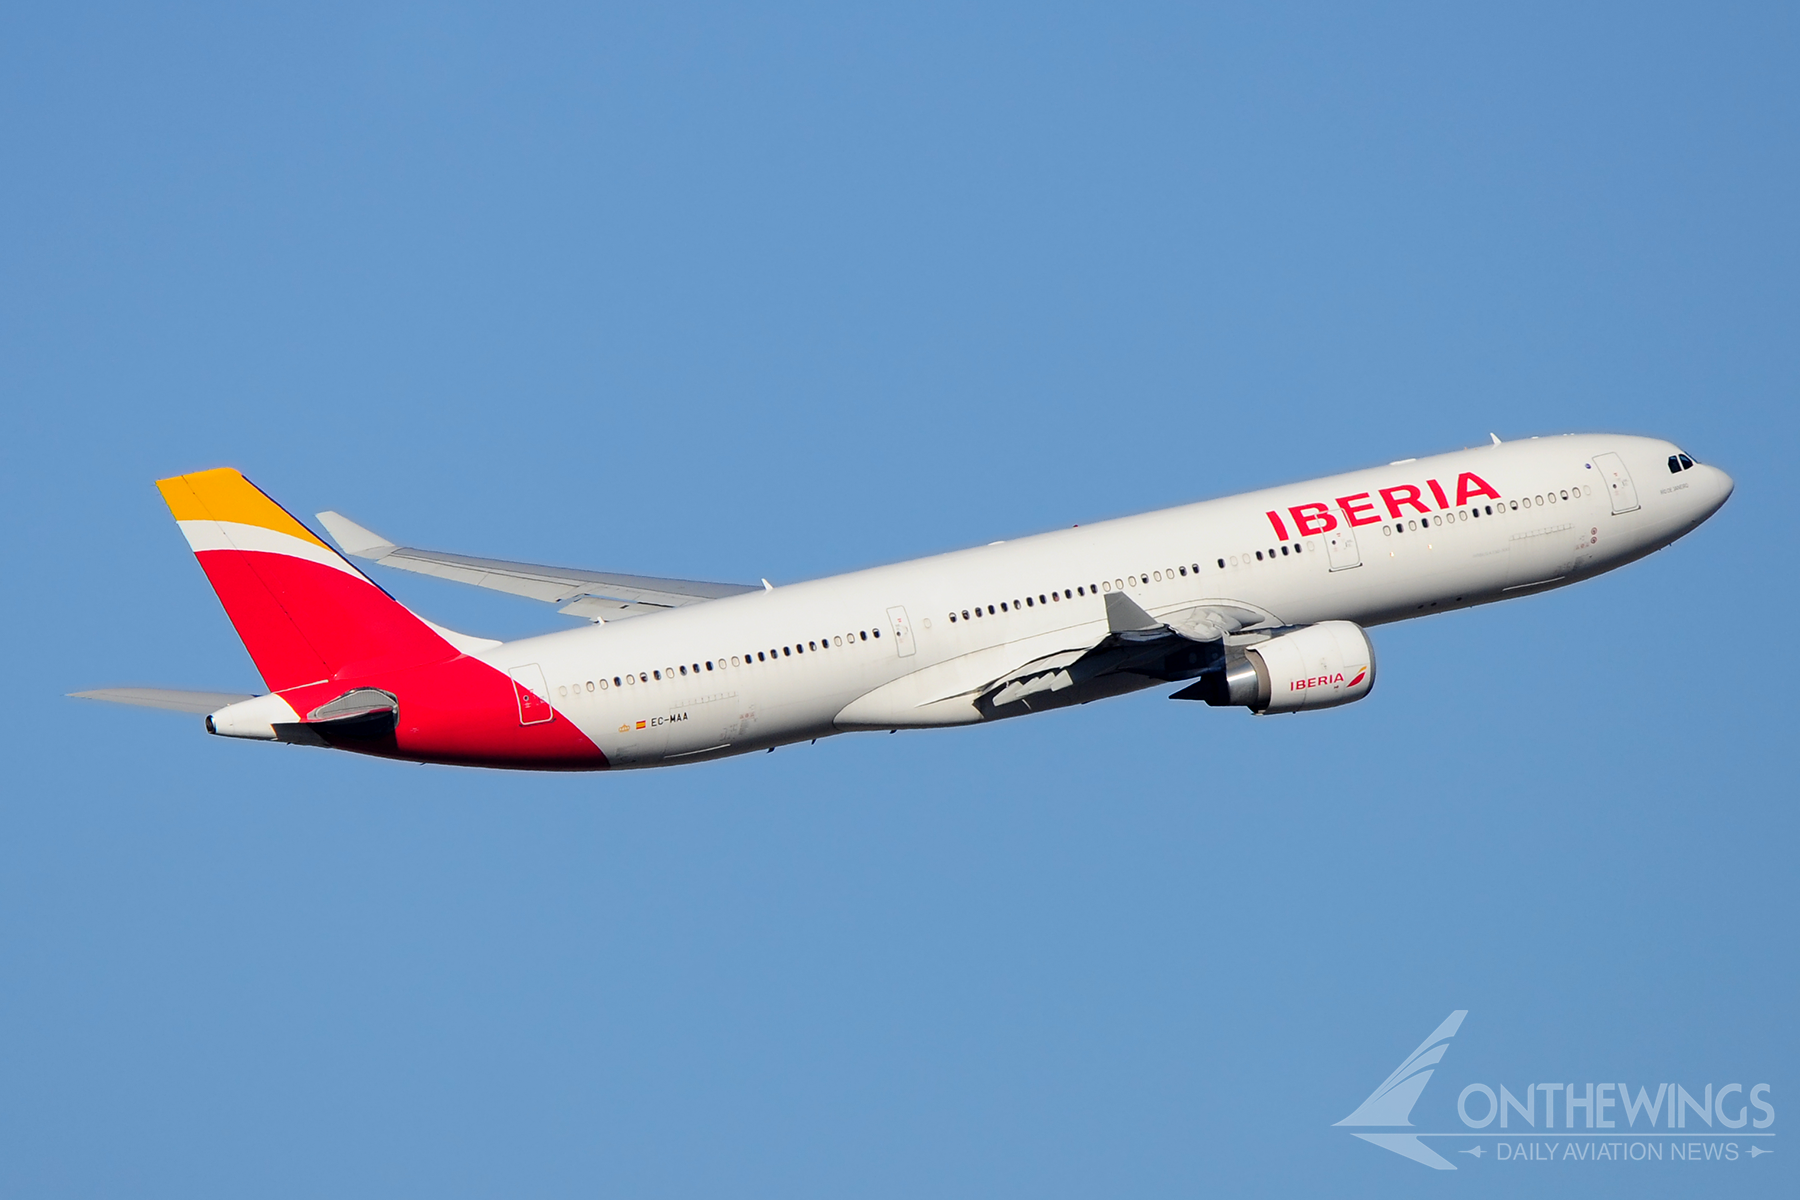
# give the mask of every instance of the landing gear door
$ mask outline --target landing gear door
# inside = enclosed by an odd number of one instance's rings
[[[914,655],[916,649],[913,632],[904,607],[897,606],[888,608],[887,612],[899,657],[909,657]]]
[[[1361,566],[1360,551],[1348,514],[1340,510],[1336,513],[1337,519],[1336,526],[1324,534],[1329,570],[1334,572]]]
[[[1613,514],[1617,515],[1636,510],[1640,507],[1633,482],[1620,456],[1614,453],[1594,455],[1593,464],[1601,474],[1603,483],[1607,486]]]

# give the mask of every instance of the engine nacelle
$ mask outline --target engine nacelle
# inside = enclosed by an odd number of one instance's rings
[[[1326,621],[1243,648],[1242,655],[1230,654],[1223,683],[1208,703],[1246,706],[1259,713],[1291,712],[1337,706],[1364,698],[1373,686],[1376,665],[1373,649],[1364,631],[1349,621]]]

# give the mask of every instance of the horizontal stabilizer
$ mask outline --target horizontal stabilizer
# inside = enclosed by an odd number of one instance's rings
[[[232,704],[251,699],[250,695],[244,694],[136,687],[125,687],[88,690],[69,694],[73,697],[202,715],[208,714]]]
[[[518,595],[558,605],[562,612],[594,619],[618,619],[764,589],[759,586],[650,577],[497,560],[398,545],[335,512],[321,512],[318,519],[346,554],[391,567]]]

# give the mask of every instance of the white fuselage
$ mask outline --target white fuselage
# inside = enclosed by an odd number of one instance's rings
[[[1117,589],[1156,618],[1203,606],[1244,613],[1248,632],[1341,619],[1368,626],[1541,591],[1608,571],[1667,545],[1715,512],[1732,490],[1728,475],[1702,464],[1673,473],[1666,464],[1678,448],[1660,440],[1614,435],[1569,435],[1494,445],[1258,491],[512,642],[480,652],[478,657],[518,678],[540,668],[552,705],[581,729],[617,767],[638,767],[702,760],[850,731],[967,724],[991,718],[972,697],[1026,663],[1095,646],[1109,632],[1103,595]],[[1115,674],[1100,688],[1061,698],[1074,703],[1156,685],[1156,678]]]

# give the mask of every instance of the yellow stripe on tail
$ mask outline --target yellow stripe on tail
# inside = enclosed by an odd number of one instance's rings
[[[329,547],[310,530],[247,480],[240,472],[231,468],[219,468],[160,480],[157,485],[176,521],[207,520],[257,526],[302,539],[328,551]]]

